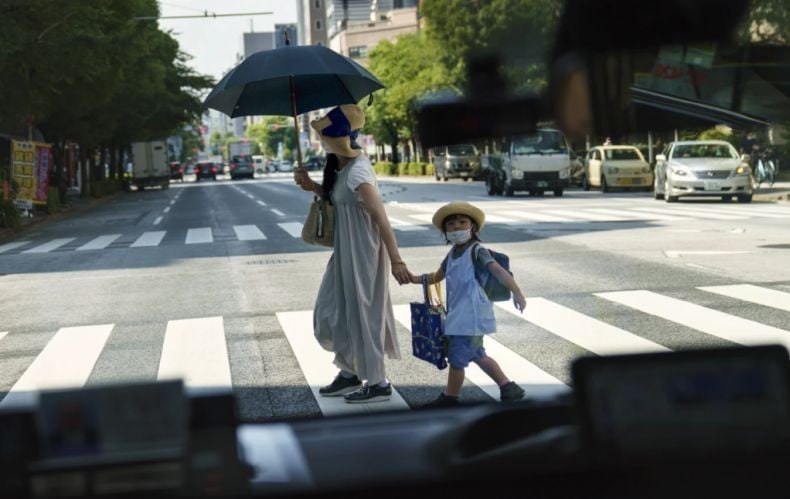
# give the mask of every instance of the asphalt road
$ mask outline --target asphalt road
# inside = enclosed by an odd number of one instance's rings
[[[47,225],[0,244],[0,399],[0,407],[22,402],[34,389],[184,377],[189,388],[223,387],[235,390],[242,418],[257,421],[394,407],[416,407],[434,398],[444,385],[446,373],[411,357],[409,328],[398,325],[402,359],[387,362],[388,373],[398,394],[391,403],[362,408],[315,397],[314,390],[331,379],[335,369],[311,339],[312,307],[330,250],[305,245],[298,236],[311,198],[294,185],[289,174],[275,174],[254,180],[173,183],[171,189],[126,193],[87,213]],[[488,214],[483,243],[509,255],[513,272],[529,299],[523,317],[505,307],[497,307],[498,331],[487,344],[488,352],[534,397],[545,397],[566,391],[571,360],[582,355],[790,341],[790,204],[695,201],[667,204],[646,193],[602,193],[571,190],[563,197],[487,197],[480,182],[437,183],[431,180],[382,180],[380,188],[406,263],[414,273],[435,271],[448,248],[428,223],[434,210],[446,201],[462,199],[478,204]],[[491,401],[497,390],[471,370],[461,398],[466,401]],[[418,286],[400,286],[392,279],[391,290],[399,319],[408,324],[408,303],[421,298]]]

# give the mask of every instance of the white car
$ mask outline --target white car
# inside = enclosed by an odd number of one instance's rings
[[[612,146],[599,146],[591,149],[585,160],[585,165],[582,183],[584,190],[588,190],[592,187],[600,188],[603,193],[615,188],[649,190],[653,184],[653,177],[650,166],[641,153],[639,149],[633,146]]]
[[[733,146],[725,141],[710,140],[712,141],[686,141],[669,143],[664,154],[659,154],[656,158],[654,193],[656,199],[664,199],[668,202],[674,202],[683,196],[713,196],[720,197],[725,201],[730,201],[735,195],[739,202],[747,203],[752,201],[753,193],[751,179],[751,170],[745,158],[740,156]]]
[[[280,161],[277,167],[279,172],[289,172],[293,171],[293,165],[291,161],[285,160],[280,160]]]

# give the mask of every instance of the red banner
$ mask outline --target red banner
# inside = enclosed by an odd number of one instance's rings
[[[52,158],[51,147],[47,145],[36,144],[36,159],[34,173],[36,180],[36,188],[34,198],[34,202],[39,203],[46,203],[48,198],[49,178],[49,172],[52,162]]]

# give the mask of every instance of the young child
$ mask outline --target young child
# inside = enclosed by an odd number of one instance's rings
[[[515,306],[523,312],[527,302],[512,276],[494,260],[489,251],[480,245],[479,234],[485,223],[485,215],[480,209],[466,202],[453,202],[444,206],[437,211],[432,220],[434,225],[443,233],[448,243],[453,245],[452,249],[436,272],[428,276],[429,285],[447,278],[447,314],[445,324],[445,335],[448,340],[448,355],[449,371],[447,388],[440,396],[425,407],[445,407],[458,404],[458,397],[465,378],[465,369],[471,361],[475,363],[499,385],[501,401],[516,401],[524,398],[524,390],[514,382],[510,381],[495,360],[487,355],[483,346],[483,335],[494,333],[496,329],[496,322],[492,303],[475,277],[475,266],[484,267],[512,292]],[[422,277],[416,275],[411,281],[415,284],[422,284]]]

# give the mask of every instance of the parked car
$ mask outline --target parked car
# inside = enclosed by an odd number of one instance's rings
[[[203,178],[210,178],[216,181],[216,176],[218,172],[218,166],[212,162],[207,162],[198,162],[195,166],[194,170],[196,177],[196,182]]]
[[[283,172],[289,172],[293,171],[293,164],[291,161],[287,160],[280,160],[279,164],[278,165],[278,171]]]
[[[475,146],[468,144],[460,144],[451,146],[437,147],[432,149],[433,160],[435,177],[437,181],[441,180],[448,181],[449,178],[462,178],[466,181],[479,178],[481,174],[480,154]]]
[[[180,162],[172,162],[169,164],[170,168],[170,180],[179,180],[183,183],[184,170]]]
[[[633,146],[621,145],[596,146],[590,150],[585,159],[585,167],[582,182],[583,189],[588,191],[592,187],[600,188],[603,193],[615,188],[651,190],[653,182],[653,176],[650,166],[639,149]]]
[[[664,153],[657,156],[654,186],[655,198],[673,202],[684,196],[713,196],[720,197],[725,201],[731,201],[735,195],[739,202],[747,203],[752,201],[753,191],[751,180],[751,171],[746,157],[740,156],[734,147],[727,141],[685,141],[669,143]]]
[[[231,158],[230,167],[230,174],[232,180],[243,177],[254,178],[254,170],[252,157],[247,155],[238,155]]]
[[[255,172],[256,173],[267,173],[266,169],[265,160],[264,156],[260,155],[256,155],[252,156]]]
[[[323,169],[325,162],[325,157],[321,156],[311,156],[304,160],[303,163],[304,168],[308,170],[319,170]]]

